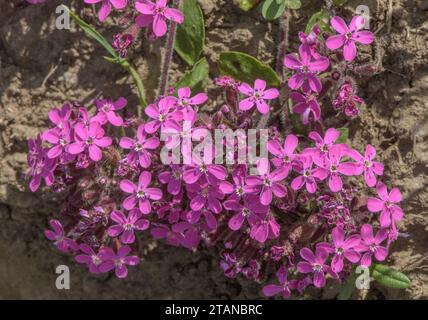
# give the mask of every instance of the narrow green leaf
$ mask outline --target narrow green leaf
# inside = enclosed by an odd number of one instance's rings
[[[231,51],[229,52],[224,52],[220,54],[219,67],[221,74],[229,76],[237,80],[246,82],[252,84],[257,79],[264,79],[270,86],[277,87],[280,85],[280,79],[272,68],[253,57],[244,53]]]
[[[349,133],[349,129],[347,128],[339,128],[337,129],[340,133],[340,135],[336,142],[337,143],[346,143],[347,139],[348,141]]]
[[[203,14],[201,8],[196,0],[187,0],[183,2],[182,10],[185,18],[183,24],[178,26],[174,48],[176,51],[185,62],[193,66],[198,60],[203,50],[205,38],[205,27]]]
[[[314,26],[314,25],[318,24],[322,32],[323,31],[330,32],[331,30],[329,22],[330,17],[328,12],[324,9],[313,14],[308,23],[306,27],[305,32],[307,34],[309,34]]]
[[[265,19],[270,21],[275,20],[282,16],[283,13],[286,7],[286,3],[284,2],[279,3],[275,0],[265,0],[265,1],[262,6],[262,14]]]
[[[341,285],[339,293],[337,296],[337,300],[349,300],[352,296],[353,292],[355,291],[356,285],[355,283],[357,278],[357,275],[354,270],[351,276],[350,276],[346,282]]]
[[[92,38],[94,39],[106,49],[113,58],[115,58],[119,59],[119,57],[116,52],[107,40],[96,30],[90,25],[84,21],[66,6],[64,5],[63,5],[65,9],[76,23]]]
[[[401,289],[405,289],[411,287],[411,280],[405,275],[399,271],[384,265],[378,264],[374,264],[372,267],[372,274],[373,278],[379,283],[387,287]]]
[[[186,87],[190,87],[192,94],[204,91],[207,83],[209,71],[209,67],[208,62],[205,57],[201,58],[194,66],[191,71],[184,75],[182,79],[175,84],[175,89]]]
[[[286,6],[287,7],[291,9],[295,9],[294,10],[302,8],[301,7],[301,1],[299,0],[283,0]]]

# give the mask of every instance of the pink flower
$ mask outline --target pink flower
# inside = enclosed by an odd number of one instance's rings
[[[49,142],[52,146],[47,152],[48,158],[53,159],[59,157],[64,153],[66,153],[69,145],[72,141],[71,133],[71,129],[68,121],[62,123],[61,128],[57,127],[49,130],[43,133],[43,140]]]
[[[315,255],[309,248],[304,248],[300,250],[300,256],[306,261],[302,261],[297,264],[297,271],[301,273],[314,273],[313,280],[315,287],[320,288],[324,287],[326,282],[325,277],[325,272],[329,273],[334,277],[336,276],[334,272],[332,272],[330,267],[324,263],[328,257],[328,251],[320,247],[316,247]]]
[[[99,253],[95,253],[93,249],[87,245],[83,243],[79,245],[79,250],[85,254],[80,254],[76,255],[75,260],[79,263],[83,263],[87,265],[88,265],[89,271],[92,273],[96,274],[100,273],[99,269],[98,268],[102,261]]]
[[[105,99],[95,100],[94,104],[98,109],[97,115],[92,118],[92,121],[96,121],[103,125],[108,122],[115,126],[122,126],[123,121],[122,117],[118,116],[115,112],[122,109],[126,106],[127,102],[126,98],[120,98],[114,102],[110,99]]]
[[[107,232],[110,237],[118,237],[120,234],[120,241],[124,244],[131,244],[135,242],[135,236],[134,231],[137,230],[141,231],[145,230],[149,227],[150,223],[147,219],[140,219],[142,215],[139,209],[134,209],[129,212],[128,218],[120,211],[112,211],[111,216],[112,220],[118,224],[110,226]]]
[[[315,144],[316,148],[312,150],[314,151],[314,157],[322,158],[326,155],[335,142],[340,136],[340,131],[339,131],[334,128],[329,128],[325,133],[324,138],[321,137],[318,132],[314,131],[310,132],[309,134],[309,138],[315,142]]]
[[[256,190],[260,193],[260,200],[263,205],[269,205],[272,201],[272,194],[279,198],[285,197],[287,193],[287,189],[279,182],[285,179],[287,175],[287,171],[280,168],[270,172],[270,167],[268,159],[260,159],[257,165],[259,176],[251,176],[247,177],[246,181],[249,186],[258,186]]]
[[[192,210],[187,213],[186,216],[187,221],[191,224],[195,224],[199,222],[201,217],[204,217],[206,224],[210,230],[215,230],[217,227],[217,221],[213,213],[210,209],[203,207],[203,208],[197,211]]]
[[[191,106],[196,106],[200,105],[204,103],[208,100],[208,96],[204,93],[197,93],[194,97],[190,97],[191,91],[189,87],[184,87],[186,88],[181,88],[177,90],[178,96],[178,100],[177,104],[180,111],[183,112],[183,118],[190,120],[196,116],[195,111]]]
[[[112,9],[112,5],[115,9],[119,10],[124,9],[127,5],[128,0],[84,0],[85,3],[90,4],[95,4],[101,2],[102,2],[101,8],[100,9],[98,13],[98,17],[100,21],[105,21],[105,20],[110,14]]]
[[[64,252],[68,252],[69,250],[73,251],[77,250],[77,245],[74,241],[69,238],[65,236],[65,233],[63,228],[61,224],[58,220],[52,219],[49,223],[52,229],[53,230],[45,230],[44,233],[46,237],[47,238],[52,241],[54,241],[54,245],[61,251]]]
[[[42,180],[43,178],[47,186],[51,186],[54,182],[55,178],[53,173],[57,165],[55,159],[50,159],[47,155],[47,149],[42,147],[42,139],[40,133],[35,140],[31,139],[28,140],[28,146],[29,150],[28,159],[29,170],[28,171],[27,176],[32,178],[29,184],[30,191],[35,192],[40,186]]]
[[[320,58],[321,56],[316,50],[318,42],[318,37],[321,31],[319,26],[318,25],[314,25],[314,26],[308,35],[307,35],[303,32],[299,32],[298,37],[299,35],[299,39],[301,42],[302,46],[304,46],[304,50],[306,50],[310,52],[312,56],[316,59]]]
[[[375,175],[383,175],[384,166],[378,162],[372,161],[376,155],[376,149],[369,144],[366,148],[365,152],[364,157],[357,151],[353,149],[348,151],[348,155],[357,162],[355,165],[355,174],[358,175],[362,174],[364,171],[364,178],[368,187],[375,187],[377,180]]]
[[[182,120],[176,109],[177,100],[173,97],[168,96],[159,100],[157,103],[151,104],[145,108],[146,115],[155,120],[150,121],[145,124],[145,131],[150,134],[154,133],[160,128],[162,132],[172,126],[171,122],[176,122]],[[179,125],[175,123],[174,124],[173,128],[175,128]]]
[[[392,221],[393,225],[397,221],[401,221],[404,215],[402,209],[396,204],[402,201],[402,194],[398,188],[394,188],[388,193],[387,188],[384,183],[378,182],[376,188],[379,198],[369,198],[367,205],[369,212],[377,212],[381,211],[380,219],[380,223],[382,228],[386,228],[390,226]]]
[[[326,40],[326,44],[329,49],[334,50],[339,48],[344,47],[343,52],[344,57],[346,61],[353,61],[357,55],[357,51],[356,47],[355,42],[365,45],[371,44],[374,40],[374,36],[372,32],[368,31],[360,31],[364,26],[365,22],[363,17],[359,16],[354,16],[348,28],[345,22],[341,17],[336,16],[331,19],[331,26],[340,34],[331,36]]]
[[[359,235],[354,235],[349,237],[345,240],[345,234],[343,228],[339,227],[335,227],[332,231],[332,243],[321,243],[317,244],[317,247],[321,247],[330,253],[335,253],[331,263],[331,267],[333,272],[340,273],[343,269],[343,261],[345,257],[348,260],[353,263],[357,263],[360,258],[360,254],[354,248],[360,244],[361,239]]]
[[[368,224],[364,224],[361,229],[361,238],[362,240],[359,245],[355,248],[359,253],[364,253],[361,259],[360,264],[365,267],[370,267],[372,263],[372,256],[375,256],[376,260],[380,261],[384,261],[388,254],[388,249],[380,244],[388,238],[388,232],[386,229],[382,229],[377,232],[375,238],[373,235],[373,230],[372,225]]]
[[[103,262],[100,264],[99,269],[102,272],[108,272],[115,269],[115,273],[118,278],[126,278],[128,274],[127,265],[134,266],[138,264],[140,260],[138,256],[128,256],[132,249],[128,246],[123,246],[118,249],[117,254],[109,247],[102,247],[99,251],[99,255]]]
[[[296,113],[301,114],[302,118],[302,123],[306,125],[311,121],[318,121],[321,116],[321,110],[318,102],[316,96],[312,93],[308,92],[306,93],[292,92],[290,95],[293,101],[298,102],[293,108],[293,112]]]
[[[340,145],[336,145],[333,147],[331,147],[327,155],[322,158],[315,156],[313,160],[318,167],[324,169],[328,171],[329,179],[329,187],[332,192],[338,192],[342,190],[343,184],[342,180],[340,176],[341,175],[351,176],[355,174],[355,168],[354,163],[346,162],[341,162],[342,157],[346,154],[347,149]]]
[[[321,181],[325,179],[328,175],[328,171],[322,168],[317,168],[313,169],[313,163],[312,156],[308,155],[302,155],[300,158],[301,164],[301,168],[297,170],[301,175],[294,178],[291,184],[292,189],[297,190],[301,189],[305,184],[306,190],[310,193],[315,193],[317,189],[317,181]]]
[[[72,112],[69,104],[67,103],[61,107],[61,110],[57,108],[52,108],[50,112],[49,113],[49,118],[52,123],[56,125],[56,127],[62,128],[62,124],[68,122],[70,118]]]
[[[222,192],[226,194],[231,194],[226,201],[233,201],[238,202],[242,199],[244,195],[255,192],[254,187],[249,187],[251,186],[246,185],[247,170],[249,170],[245,164],[241,164],[236,166],[236,167],[232,173],[232,178],[233,184],[228,181],[221,181],[219,187]]]
[[[171,170],[169,171],[165,171],[160,173],[158,177],[159,181],[163,184],[167,184],[167,191],[172,195],[177,195],[180,193],[182,185],[183,177],[183,166],[181,165],[172,165],[170,166]]]
[[[183,174],[183,180],[188,184],[193,184],[197,182],[202,179],[206,179],[210,184],[216,184],[221,181],[225,180],[227,176],[227,171],[223,166],[215,164],[205,164],[203,163],[199,164],[195,163],[186,167]]]
[[[260,79],[256,79],[254,83],[254,89],[248,84],[244,82],[238,86],[238,90],[243,94],[249,97],[239,102],[239,109],[245,111],[250,110],[255,104],[258,110],[261,114],[267,114],[269,111],[269,106],[265,100],[271,100],[276,99],[279,95],[279,91],[274,88],[266,90],[266,81]]]
[[[159,138],[155,137],[147,137],[144,130],[144,126],[142,123],[138,128],[136,138],[134,139],[127,137],[121,138],[120,142],[120,146],[125,149],[129,149],[132,151],[127,155],[128,163],[134,164],[138,158],[139,163],[142,168],[146,168],[150,167],[151,163],[151,154],[149,150],[153,150],[158,148],[160,144]]]
[[[227,210],[234,211],[235,213],[230,219],[228,223],[229,228],[235,231],[240,229],[246,219],[250,226],[254,224],[256,219],[257,215],[266,215],[269,209],[269,207],[261,204],[259,198],[255,195],[246,195],[243,197],[243,201],[242,205],[239,201],[233,200],[228,200],[224,202],[224,208]]]
[[[314,60],[309,50],[303,46],[299,46],[299,58],[294,54],[290,54],[286,55],[284,61],[284,65],[288,68],[296,71],[296,73],[289,79],[288,84],[291,89],[296,90],[303,86],[303,90],[307,92],[311,90],[316,92],[320,92],[322,88],[321,81],[316,77],[317,73],[325,71],[329,67],[330,63],[328,58],[324,57],[320,57]]]
[[[278,279],[280,285],[269,284],[269,285],[264,286],[262,290],[263,294],[267,297],[271,297],[281,293],[284,299],[288,299],[289,298],[291,294],[291,290],[297,288],[297,280],[288,281],[287,277],[288,273],[287,274],[287,269],[283,266],[282,265],[278,271],[277,271],[276,275]]]
[[[187,185],[187,189],[190,200],[191,198],[190,205],[191,209],[195,211],[200,211],[203,207],[208,206],[209,209],[215,213],[221,212],[222,206],[220,200],[224,199],[224,194],[219,188],[217,184],[211,184],[206,181],[203,182]]]
[[[75,136],[76,142],[70,144],[68,148],[68,152],[72,154],[78,154],[88,150],[89,156],[92,160],[96,162],[101,160],[102,156],[102,152],[100,148],[106,148],[112,144],[112,138],[104,136],[104,131],[101,127],[100,123],[96,122],[91,122],[88,129],[82,123],[78,123],[75,127]]]
[[[184,17],[182,13],[178,10],[167,6],[167,0],[158,0],[154,3],[148,0],[138,0],[135,5],[136,9],[142,14],[137,19],[137,24],[142,27],[147,26],[152,23],[154,33],[157,37],[161,37],[167,33],[167,27],[166,20],[171,20],[175,22],[180,24],[184,22]]]
[[[265,214],[260,214],[256,215],[256,220],[251,226],[250,237],[258,242],[263,243],[268,239],[276,239],[279,235],[280,229],[279,225],[273,216],[269,213]]]
[[[268,151],[276,157],[271,162],[278,168],[283,169],[286,173],[286,178],[292,168],[293,163],[297,156],[295,153],[295,149],[297,148],[298,144],[298,138],[294,135],[291,134],[286,137],[284,143],[283,148],[277,140],[270,140],[268,143]]]
[[[138,204],[140,211],[144,214],[149,214],[152,210],[150,200],[154,200],[156,201],[162,199],[162,193],[161,189],[148,187],[151,183],[152,177],[151,173],[147,171],[143,171],[139,177],[138,185],[135,185],[132,181],[128,180],[122,180],[120,183],[120,189],[126,193],[132,194],[126,198],[123,203],[123,207],[127,210],[132,210]]]

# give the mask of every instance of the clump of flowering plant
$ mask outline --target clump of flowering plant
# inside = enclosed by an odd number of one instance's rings
[[[296,54],[287,54],[280,59],[292,75],[277,87],[267,80],[255,77],[251,84],[231,75],[218,77],[215,82],[225,93],[222,106],[211,119],[197,109],[209,100],[209,95],[180,84],[168,93],[163,93],[143,109],[145,116],[133,116],[124,97],[96,99],[93,104],[96,108],[89,109],[77,102],[64,104],[61,109],[53,108],[49,115],[51,126],[35,139],[29,139],[28,165],[31,191],[36,191],[43,181],[55,192],[64,193],[65,199],[58,219],[50,220],[51,229],[44,233],[60,250],[71,253],[78,263],[85,264],[91,273],[104,273],[114,271],[117,277],[126,278],[129,266],[136,266],[142,258],[141,234],[146,231],[155,239],[163,239],[170,245],[194,250],[209,246],[220,247],[219,263],[227,277],[243,276],[262,284],[262,291],[265,296],[280,295],[285,298],[302,293],[307,286],[324,287],[331,281],[344,281],[356,266],[370,267],[374,261],[385,261],[392,244],[398,236],[398,225],[404,214],[399,205],[402,198],[400,191],[393,187],[389,193],[382,179],[384,166],[375,160],[376,150],[370,145],[358,150],[342,139],[343,130],[324,127],[321,122],[323,111],[331,103],[335,109],[349,109],[348,103],[361,101],[354,93],[354,82],[341,81],[353,71],[345,62],[356,59],[356,43],[367,44],[374,40],[370,31],[362,31],[362,17],[354,17],[349,27],[340,17],[332,17],[331,25],[339,34],[326,37],[316,25],[308,36],[300,32],[301,43]],[[180,11],[167,7],[167,0],[149,1],[136,1],[139,24],[151,25],[156,36],[166,34],[165,20],[183,23]],[[309,128],[308,134],[282,121],[291,112],[301,115],[303,124]],[[127,1],[106,0],[101,3],[102,16],[107,16],[112,5],[116,9],[126,8]],[[344,56],[337,55],[335,50],[344,45]],[[267,281],[274,274],[278,277],[275,283]],[[287,106],[288,98],[298,104]],[[102,2],[85,0],[88,4]]]

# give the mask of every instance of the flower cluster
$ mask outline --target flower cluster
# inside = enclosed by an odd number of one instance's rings
[[[28,161],[31,191],[36,191],[43,179],[54,191],[66,194],[60,220],[50,220],[51,228],[44,233],[62,251],[73,253],[78,263],[86,264],[91,273],[115,272],[118,278],[127,277],[127,267],[138,264],[142,255],[140,233],[149,232],[154,239],[164,239],[168,244],[194,250],[203,246],[218,246],[220,250],[220,265],[227,277],[243,276],[264,284],[262,291],[265,296],[281,295],[287,299],[292,292],[301,293],[309,286],[325,287],[327,278],[343,281],[355,265],[370,266],[373,260],[382,261],[387,258],[389,247],[398,235],[397,223],[403,219],[403,211],[399,206],[402,196],[397,187],[389,191],[381,178],[385,167],[375,160],[377,151],[369,144],[363,151],[339,141],[341,131],[311,124],[322,116],[318,97],[328,91],[319,74],[328,72],[341,62],[320,53],[320,30],[316,26],[309,36],[300,33],[299,55],[291,54],[285,57],[284,66],[294,71],[287,84],[293,91],[289,98],[298,102],[293,108],[293,112],[302,114],[302,122],[313,126],[307,135],[296,132],[286,134],[281,128],[281,119],[270,118],[265,154],[242,162],[239,154],[254,154],[260,143],[251,144],[252,139],[261,139],[262,132],[251,139],[249,129],[257,128],[257,118],[263,119],[280,105],[280,91],[267,85],[266,81],[257,78],[252,85],[227,77],[218,78],[215,83],[224,90],[225,102],[212,118],[198,111],[209,98],[205,93],[192,93],[189,87],[179,88],[175,94],[159,97],[145,108],[145,119],[127,118],[124,112],[127,102],[124,98],[95,100],[95,113],[77,103],[70,103],[50,112],[51,127],[29,143]],[[369,31],[360,31],[362,21],[355,17],[348,28],[339,17],[334,17],[331,26],[341,34],[326,42],[329,48],[345,47],[344,59],[354,59],[355,42],[369,43]],[[163,18],[177,18],[176,13],[163,9],[167,1],[157,1],[156,5],[142,0],[136,8],[145,16],[139,19],[153,22],[158,35],[164,31]],[[206,142],[215,134],[226,134],[236,129],[234,139],[223,139],[214,146]],[[279,284],[266,284],[266,278],[270,276],[274,265]],[[341,99],[355,99],[354,95],[342,94]],[[111,1],[113,7],[121,1]]]

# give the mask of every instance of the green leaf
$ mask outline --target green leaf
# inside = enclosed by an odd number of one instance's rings
[[[64,8],[69,14],[72,18],[90,37],[94,39],[106,49],[113,58],[120,59],[117,53],[116,52],[107,40],[96,30],[90,25],[84,21],[66,6],[64,4],[63,6]]]
[[[333,5],[338,6],[342,6],[348,1],[346,0],[333,0],[332,3],[333,1]]]
[[[244,11],[248,11],[250,10],[257,5],[260,1],[261,0],[236,0],[238,7]]]
[[[348,141],[349,133],[349,129],[347,128],[339,128],[337,129],[340,133],[340,135],[336,142],[337,143],[346,143],[347,139]]]
[[[296,10],[296,9],[300,9],[301,7],[301,1],[299,0],[283,0],[283,1],[288,8]]]
[[[339,293],[336,298],[338,299],[336,300],[349,300],[352,296],[353,292],[355,291],[356,285],[355,283],[357,278],[357,275],[354,270],[351,276],[350,276],[346,282],[341,285]]]
[[[231,51],[229,52],[224,52],[220,54],[219,65],[220,72],[222,75],[226,75],[240,81],[246,82],[252,85],[256,79],[264,79],[270,86],[277,87],[280,85],[280,79],[272,68],[253,57],[244,53]]]
[[[282,16],[283,13],[286,7],[286,3],[284,1],[280,3],[277,2],[277,0],[265,0],[265,1],[262,6],[262,14],[265,19],[270,21],[275,20]]]
[[[313,14],[308,23],[306,27],[305,32],[307,34],[309,34],[314,26],[314,25],[318,24],[322,32],[323,31],[330,32],[331,30],[329,23],[329,21],[330,17],[328,12],[324,9]]]
[[[175,89],[186,87],[190,87],[192,94],[196,94],[196,93],[204,91],[207,83],[208,78],[209,68],[208,62],[205,57],[201,58],[194,66],[191,71],[184,75],[182,79],[175,84]]]
[[[183,23],[178,26],[176,36],[174,47],[176,51],[185,62],[192,66],[198,61],[204,47],[205,37],[205,27],[203,14],[201,8],[196,0],[187,0],[183,2],[182,10],[185,18]]]
[[[411,287],[411,280],[405,275],[399,271],[389,267],[383,265],[377,264],[372,265],[372,275],[375,280],[379,283],[387,287],[401,289],[405,289]]]

